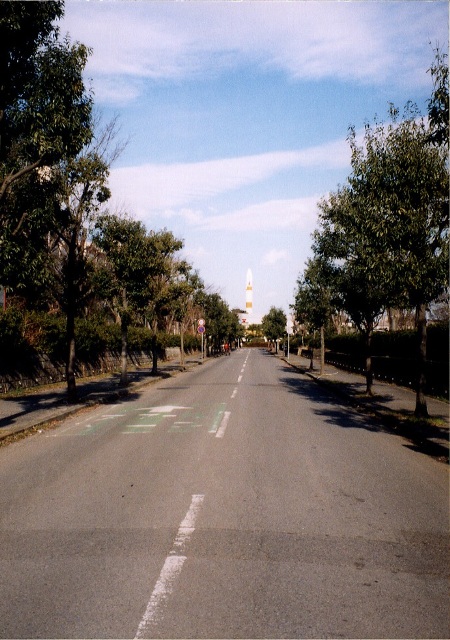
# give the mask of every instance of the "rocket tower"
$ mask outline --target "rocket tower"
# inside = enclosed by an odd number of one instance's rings
[[[253,311],[253,292],[252,277],[252,273],[250,269],[248,269],[246,279],[246,314],[251,315]]]

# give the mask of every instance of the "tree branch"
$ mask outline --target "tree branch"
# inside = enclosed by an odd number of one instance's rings
[[[7,190],[11,184],[36,169],[43,164],[44,160],[44,156],[41,156],[37,161],[31,164],[24,167],[15,173],[10,174],[4,178],[0,190],[0,203],[6,195]]]

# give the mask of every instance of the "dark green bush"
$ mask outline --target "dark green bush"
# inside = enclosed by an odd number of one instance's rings
[[[36,352],[46,354],[54,361],[64,361],[67,353],[66,336],[66,316],[56,315],[36,311],[30,312],[11,307],[5,311],[0,310],[0,363],[9,366],[19,358],[28,359]],[[78,360],[85,361],[98,360],[106,351],[121,352],[121,327],[117,324],[110,324],[95,316],[89,318],[78,318],[75,323],[76,345],[76,356]],[[128,352],[139,351],[151,353],[154,334],[147,328],[130,326],[128,330]],[[180,336],[158,333],[156,343],[159,354],[167,347],[180,347]],[[200,340],[199,336],[184,335],[184,351],[200,350]]]
[[[28,350],[28,344],[24,337],[24,317],[20,310],[12,307],[6,310],[0,310],[0,364],[7,364],[13,361]]]
[[[107,344],[106,335],[103,330],[103,326],[91,321],[87,319],[77,319],[75,325],[76,347],[76,355],[78,360],[85,361],[91,361],[96,360],[104,354],[108,346]]]
[[[52,360],[65,360],[67,351],[66,338],[66,319],[61,316],[57,316],[40,313],[34,313],[30,320],[41,328],[37,338],[35,346],[39,352],[47,354]]]
[[[417,335],[415,331],[382,332],[374,332],[372,340],[372,356],[386,356],[394,358],[414,359],[416,355]],[[427,360],[441,362],[448,362],[449,354],[449,332],[447,323],[428,325],[427,334]],[[355,356],[363,356],[364,352],[363,337],[358,333],[352,334],[336,335],[327,339],[326,344],[327,349],[339,353],[343,353]]]

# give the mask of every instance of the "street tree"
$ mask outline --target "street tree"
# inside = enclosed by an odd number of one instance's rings
[[[94,243],[102,252],[97,259],[96,280],[100,294],[121,327],[121,369],[120,384],[125,387],[128,383],[127,369],[128,353],[128,329],[131,321],[145,305],[148,286],[147,282],[150,276],[149,253],[149,240],[146,229],[143,223],[123,216],[104,214],[96,222],[93,237]]]
[[[82,75],[90,51],[83,45],[60,39],[58,29],[54,24],[63,14],[63,2],[50,1],[46,2],[3,2],[0,19],[0,280],[3,285],[30,292],[34,283],[41,288],[49,274],[46,265],[46,239],[54,220],[54,208],[55,188],[52,168],[62,160],[73,158],[91,139],[92,96],[85,86]],[[22,269],[12,269],[10,265],[19,263]]]
[[[207,348],[209,353],[220,353],[223,344],[229,341],[233,323],[232,314],[227,304],[218,293],[211,293],[205,292],[201,298],[201,305],[206,326]]]
[[[262,317],[262,328],[268,340],[275,343],[275,350],[278,354],[278,341],[286,332],[287,319],[286,315],[282,309],[272,306],[267,314]]]
[[[63,1],[43,2],[3,2],[0,21],[0,203],[4,198],[11,185],[39,167],[51,165],[63,158],[76,155],[89,140],[91,133],[90,126],[92,97],[86,90],[82,75],[90,50],[80,43],[72,44],[68,37],[59,40],[59,31],[54,22],[63,16]]]
[[[428,112],[430,132],[429,139],[432,144],[448,148],[449,142],[449,91],[448,54],[437,47],[435,51],[435,58],[429,70],[433,81],[433,91],[431,97],[428,101]]]
[[[313,234],[314,242],[313,246],[316,268],[321,267],[315,275],[320,275],[332,285],[332,296],[330,300],[335,307],[346,312],[360,332],[364,341],[364,351],[366,386],[366,394],[372,395],[373,379],[371,345],[374,328],[386,307],[394,305],[395,293],[386,274],[386,248],[383,244],[383,220],[373,202],[371,194],[362,195],[348,187],[342,187],[319,202],[319,229]],[[319,308],[317,322],[325,309]]]
[[[320,330],[321,344],[320,373],[323,373],[324,365],[325,343],[324,334],[326,328],[330,323],[334,308],[333,301],[336,297],[335,287],[335,272],[328,261],[316,257],[307,261],[305,270],[297,281],[297,288],[293,308],[296,320],[312,331]],[[311,349],[311,356],[310,369],[313,369],[313,352]]]
[[[66,374],[69,400],[74,400],[76,396],[75,364],[76,352],[75,317],[80,314],[91,292],[94,255],[92,251],[90,240],[96,221],[105,209],[105,204],[110,196],[108,181],[110,167],[122,150],[123,144],[114,142],[117,132],[115,119],[103,126],[98,122],[92,142],[88,145],[74,158],[60,162],[54,170],[53,178],[58,187],[58,211],[54,230],[51,236],[54,271],[57,286],[56,291],[63,311],[66,315],[67,349]]]
[[[358,144],[355,130],[351,129],[349,138],[352,154],[352,173],[349,179],[350,190],[357,203],[365,202],[362,221],[375,273],[379,275],[387,291],[404,301],[404,306],[416,308],[416,325],[418,334],[416,416],[423,417],[428,415],[425,396],[426,328],[426,307],[448,288],[448,260],[449,256],[448,211],[449,178],[448,171],[448,145],[430,144],[430,130],[412,105],[408,104],[400,121],[398,109],[390,108],[391,121],[387,126],[379,123],[366,126],[363,145]]]
[[[189,326],[192,326],[199,317],[198,301],[200,293],[204,290],[204,284],[196,270],[193,270],[191,265],[185,261],[182,260],[175,264],[175,271],[171,288],[171,296],[172,300],[170,305],[173,318],[179,325],[180,335],[180,365],[183,369],[185,365],[184,338],[185,333]]]
[[[173,301],[172,286],[177,273],[179,261],[177,254],[183,247],[183,242],[166,229],[158,231],[151,231],[148,236],[148,262],[149,276],[146,281],[146,288],[142,308],[142,312],[151,328],[152,334],[152,374],[157,375],[158,353],[158,331],[164,327],[167,318],[171,312],[171,305]]]

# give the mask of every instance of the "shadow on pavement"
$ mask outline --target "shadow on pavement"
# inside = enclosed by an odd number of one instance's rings
[[[305,377],[293,377],[291,368],[282,366],[282,373],[291,375],[281,377],[280,382],[286,386],[291,393],[297,394],[317,405],[314,410],[315,414],[321,417],[329,424],[342,428],[353,428],[362,429],[373,432],[383,432],[399,436],[411,442],[402,446],[416,452],[438,458],[442,461],[448,461],[448,448],[433,440],[446,439],[448,435],[448,430],[429,423],[411,422],[412,417],[409,411],[392,411],[382,404],[393,398],[389,394],[376,396],[372,398],[362,396],[363,384],[352,384],[340,383],[333,388],[330,383]]]
[[[84,379],[77,382],[77,399],[73,402],[69,402],[67,398],[67,390],[65,384],[57,384],[48,388],[32,390],[22,395],[12,395],[1,398],[3,409],[3,414],[0,418],[0,436],[3,429],[11,428],[17,423],[38,421],[45,422],[46,416],[50,420],[57,419],[58,413],[71,410],[76,411],[93,404],[113,404],[119,401],[131,401],[137,399],[141,395],[138,389],[147,382],[157,381],[170,376],[170,370],[176,366],[158,372],[156,376],[149,371],[129,372],[127,386],[120,386],[120,374],[109,374],[103,378]]]

